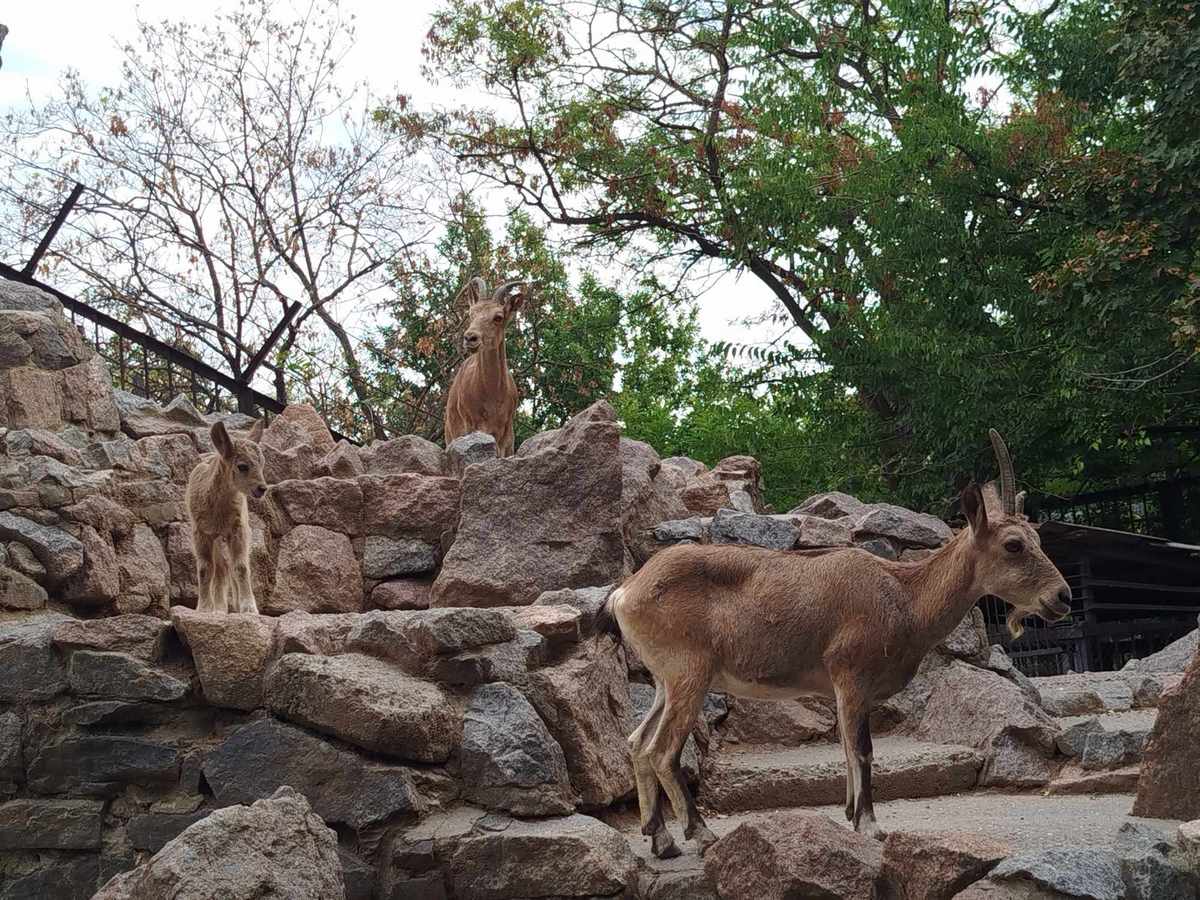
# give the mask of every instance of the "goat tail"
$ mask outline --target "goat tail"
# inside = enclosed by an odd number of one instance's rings
[[[623,593],[623,587],[616,587],[606,598],[597,611],[593,620],[592,629],[594,637],[598,641],[601,635],[607,634],[612,637],[618,647],[622,644],[622,635],[619,622],[615,613],[614,604],[620,600]]]

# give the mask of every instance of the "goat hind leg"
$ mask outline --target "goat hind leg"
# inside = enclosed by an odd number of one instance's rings
[[[702,704],[708,680],[693,678],[679,684],[668,686],[665,708],[658,726],[646,749],[657,778],[669,797],[677,819],[684,822],[684,838],[697,841],[701,856],[717,839],[706,825],[686,784],[679,761],[685,744]]]
[[[643,748],[648,733],[653,734],[657,727],[665,701],[665,691],[660,685],[656,685],[656,694],[651,707],[644,719],[628,738],[637,788],[642,835],[650,836],[653,856],[662,859],[673,858],[681,853],[665,824],[663,813],[664,792]]]

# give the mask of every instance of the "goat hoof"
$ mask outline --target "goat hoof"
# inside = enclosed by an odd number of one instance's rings
[[[847,821],[853,821],[854,813],[854,806],[853,802],[848,802],[845,808],[845,817]]]
[[[865,836],[882,842],[886,838],[887,833],[881,829],[875,821],[862,821],[855,830]]]
[[[680,856],[682,852],[669,833],[665,829],[657,832],[652,837],[652,852],[655,857],[661,859],[669,859]]]

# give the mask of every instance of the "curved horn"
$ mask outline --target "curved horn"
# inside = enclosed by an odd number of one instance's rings
[[[997,430],[992,428],[989,433],[1000,471],[1001,495],[1002,509],[1006,515],[1015,515],[1016,511],[1015,483],[1016,479],[1012,462],[1007,446]]]
[[[465,298],[469,307],[484,299],[487,293],[486,282],[480,276],[475,276],[469,280],[456,297],[454,302],[457,304],[461,299]]]
[[[506,299],[508,293],[513,287],[525,285],[522,280],[518,279],[505,282],[495,289],[492,298],[493,302],[501,302]]]

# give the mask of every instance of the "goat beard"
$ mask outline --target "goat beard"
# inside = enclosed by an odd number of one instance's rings
[[[1014,640],[1020,638],[1024,631],[1022,622],[1026,614],[1026,612],[1014,608],[1009,611],[1006,618],[1007,627]]]

